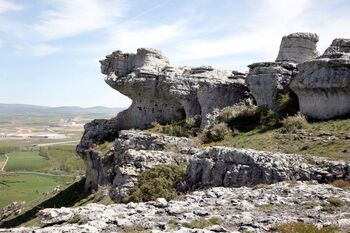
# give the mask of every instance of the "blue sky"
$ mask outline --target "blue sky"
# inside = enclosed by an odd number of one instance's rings
[[[103,76],[100,72],[98,60],[117,49],[126,52],[135,52],[138,47],[152,47],[162,50],[174,65],[211,65],[218,68],[242,70],[247,70],[246,65],[259,61],[273,61],[277,55],[281,36],[298,31],[308,31],[318,33],[321,39],[318,45],[320,53],[337,37],[350,38],[350,0],[248,0],[239,1],[229,0],[57,0],[0,0],[0,103],[21,103],[54,106],[72,105],[88,107],[100,105],[118,107],[127,107],[131,102],[128,98],[117,92],[104,83]]]

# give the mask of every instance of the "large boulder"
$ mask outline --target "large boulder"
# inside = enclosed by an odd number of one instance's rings
[[[330,46],[321,57],[303,63],[298,65],[299,74],[293,79],[290,85],[291,89],[296,93],[299,99],[300,111],[308,117],[321,120],[344,116],[350,113],[350,39],[335,39]]]
[[[248,66],[250,69],[249,73],[246,79],[247,84],[258,105],[266,107],[276,112],[280,111],[279,110],[279,97],[283,94],[289,93],[290,90],[288,86],[293,76],[297,72],[295,63],[281,62],[262,62],[260,63],[254,63]]]
[[[258,105],[266,107],[276,112],[279,112],[279,100],[282,94],[290,93],[289,84],[293,76],[297,74],[296,64],[315,58],[318,54],[316,47],[316,43],[318,42],[318,38],[317,34],[309,33],[293,33],[283,37],[281,42],[279,54],[275,62],[260,62],[249,65],[250,70],[246,79],[247,84]]]

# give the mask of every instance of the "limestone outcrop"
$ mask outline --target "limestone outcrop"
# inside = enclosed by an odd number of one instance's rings
[[[212,147],[205,150],[198,152],[191,160],[187,170],[187,176],[186,181],[189,189],[194,189],[198,188],[219,186],[230,187],[253,186],[259,184],[269,184],[283,181],[300,180],[315,180],[321,183],[328,183],[338,179],[343,179],[350,176],[350,163],[338,162],[317,159],[311,163],[306,160],[303,156],[243,149],[223,147]]]
[[[281,95],[285,94],[290,92],[289,85],[292,78],[297,72],[295,63],[281,62],[263,62],[259,63],[254,63],[248,66],[251,69],[246,79],[247,84],[258,105],[266,107],[277,112],[279,111],[279,106],[278,102]]]
[[[149,127],[152,122],[167,123],[176,120],[181,120],[196,116],[200,116],[202,120],[201,125],[203,129],[207,125],[207,115],[213,111],[243,101],[249,97],[249,93],[248,89],[245,85],[243,76],[235,72],[224,70],[217,70],[209,66],[197,67],[193,68],[189,67],[174,67],[170,66],[169,61],[162,55],[160,51],[142,48],[138,50],[136,54],[124,54],[119,51],[113,53],[101,61],[101,72],[106,75],[106,83],[118,91],[132,99],[132,105],[125,111],[118,115],[118,128],[122,129],[139,128],[143,129]]]
[[[133,186],[137,179],[138,174],[146,169],[160,164],[181,163],[189,160],[189,155],[194,154],[197,150],[198,145],[190,139],[179,137],[175,137],[133,130],[119,131],[118,138],[113,142],[109,143],[110,149],[107,151],[101,151],[97,145],[93,146],[88,149],[82,148],[78,146],[78,153],[81,155],[87,166],[86,179],[86,188],[96,189],[101,185],[112,185],[111,194],[116,200],[121,200],[127,189]]]
[[[302,113],[310,118],[322,120],[346,115],[350,113],[350,39],[335,39],[329,48],[325,51],[323,55],[318,58],[302,63],[298,65],[299,74],[293,79],[290,85],[291,89],[296,93],[299,99],[300,109],[301,113]]]
[[[25,233],[29,232],[44,233],[62,232],[73,233],[146,232],[158,233],[162,232],[183,233],[201,233],[230,232],[234,233],[245,232],[268,233],[276,225],[288,222],[300,222],[313,223],[320,227],[337,226],[346,231],[350,226],[348,215],[350,211],[350,192],[329,185],[306,182],[283,182],[267,186],[231,188],[217,187],[198,191],[182,196],[180,200],[167,201],[161,198],[155,201],[143,203],[115,204],[110,205],[92,204],[75,208],[46,209],[39,212],[39,220],[44,227],[24,227],[12,229],[0,229],[0,232],[13,233]],[[190,229],[192,221],[200,221],[205,222],[211,220],[212,224],[208,224],[204,229]],[[345,205],[341,207],[334,207],[334,211],[326,211],[325,207],[335,198]]]
[[[316,47],[318,40],[318,35],[311,33],[293,33],[282,38],[279,54],[275,62],[266,62],[254,63],[248,66],[250,70],[246,79],[247,84],[251,93],[254,97],[258,105],[266,107],[276,112],[280,111],[278,103],[280,96],[290,92],[289,84],[291,80],[297,73],[296,64],[315,58],[318,54]]]

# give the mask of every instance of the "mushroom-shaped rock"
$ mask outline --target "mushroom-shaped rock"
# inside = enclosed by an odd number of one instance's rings
[[[297,63],[301,63],[305,61],[310,60],[318,56],[319,54],[317,50],[317,43],[319,39],[318,35],[313,33],[303,33],[299,32],[297,33],[293,33],[283,37],[281,43],[279,53],[276,62],[284,62],[284,61]]]
[[[176,120],[180,120],[197,116],[202,116],[201,128],[205,127],[208,123],[208,116],[214,110],[235,104],[244,100],[249,97],[248,90],[244,81],[244,75],[238,75],[234,72],[226,70],[217,70],[209,66],[193,67],[171,67],[167,58],[162,55],[161,52],[153,49],[138,49],[136,54],[124,54],[119,51],[113,53],[101,61],[101,67],[102,73],[107,75],[105,80],[108,85],[132,99],[134,103],[126,110],[118,115],[118,124],[120,129],[141,128],[145,128],[150,126],[152,122],[167,123]]]
[[[299,74],[293,79],[290,85],[291,89],[296,93],[299,99],[300,111],[307,116],[314,119],[329,119],[342,116],[350,113],[350,39],[335,39],[330,46],[321,57],[298,65]]]

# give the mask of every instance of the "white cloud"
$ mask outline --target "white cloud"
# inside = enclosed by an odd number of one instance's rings
[[[53,9],[45,12],[39,17],[39,22],[33,26],[34,31],[35,31],[41,35],[43,40],[51,40],[74,36],[86,32],[104,28],[110,26],[115,18],[121,16],[124,10],[124,5],[122,0],[101,1],[97,0],[54,0],[50,2]]]
[[[0,0],[0,14],[10,11],[18,11],[22,9],[22,6],[18,4],[16,4],[10,1],[6,0]]]
[[[159,24],[159,25],[144,27],[146,26],[136,26],[124,25],[121,27],[113,28],[109,32],[109,41],[108,46],[127,52],[135,52],[137,48],[144,47],[156,47],[163,43],[171,41],[184,35],[186,26],[186,20],[182,19],[170,24]]]
[[[306,27],[300,27],[304,24],[300,17],[303,12],[310,6],[311,0],[287,0],[281,1],[270,0],[266,1],[260,1],[260,6],[254,6],[255,10],[250,12],[252,16],[250,21],[246,22],[247,30],[223,38],[213,39],[196,39],[184,42],[177,47],[178,51],[176,55],[177,60],[203,59],[221,56],[254,52],[263,54],[264,58],[272,58],[277,55],[281,38],[284,35],[292,32],[301,30]]]
[[[39,44],[35,44],[26,46],[17,46],[15,47],[16,51],[16,54],[22,56],[28,56],[41,57],[50,55],[55,53],[61,50],[59,47],[56,47],[48,44],[42,43],[37,43]]]

